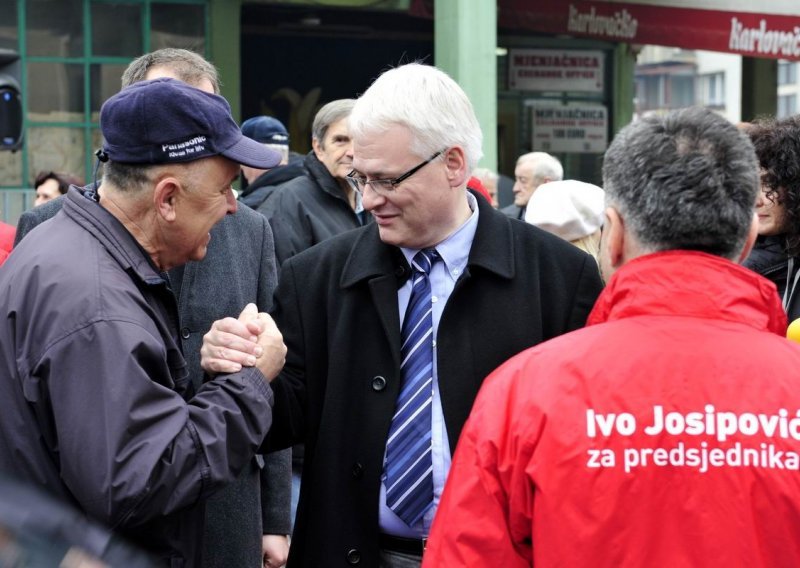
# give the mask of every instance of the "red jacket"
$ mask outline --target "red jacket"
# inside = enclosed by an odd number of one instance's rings
[[[13,246],[16,230],[13,226],[0,222],[0,266],[3,264],[10,254]]]
[[[782,337],[787,322],[772,283],[724,259],[700,253],[674,251],[649,255],[630,262],[613,277],[592,311],[588,327],[527,350],[500,367],[485,381],[459,442],[425,556],[424,567],[457,566],[676,567],[800,567],[800,347]]]

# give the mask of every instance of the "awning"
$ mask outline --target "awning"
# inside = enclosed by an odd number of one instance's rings
[[[610,0],[604,1],[580,0],[498,0],[498,26],[505,29],[526,30],[558,35],[563,34],[636,44],[648,44],[733,53],[754,57],[787,59],[800,61],[800,0]],[[415,0],[411,7],[412,14],[432,16],[423,12],[431,5],[424,0]]]

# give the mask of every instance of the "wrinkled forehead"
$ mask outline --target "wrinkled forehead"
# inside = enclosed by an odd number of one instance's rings
[[[353,164],[355,169],[362,173],[377,176],[381,174],[396,173],[399,168],[418,158],[412,150],[412,133],[406,126],[395,124],[388,127],[371,129],[363,131],[353,138]]]

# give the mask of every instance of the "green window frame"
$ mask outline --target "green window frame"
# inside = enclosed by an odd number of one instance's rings
[[[82,54],[62,57],[29,54],[33,38],[29,38],[27,22],[33,3],[58,2],[62,0],[16,0],[18,40],[17,50],[21,61],[20,84],[22,95],[24,140],[22,148],[16,152],[0,151],[0,172],[6,171],[6,175],[0,175],[0,220],[11,222],[33,205],[34,194],[30,186],[36,173],[30,170],[38,152],[30,145],[30,135],[38,129],[72,129],[74,136],[80,135],[83,154],[82,172],[71,172],[84,176],[88,184],[92,179],[94,170],[94,153],[99,142],[99,106],[109,89],[100,96],[103,70],[108,71],[110,66],[118,66],[120,71],[137,56],[160,47],[196,47],[173,42],[167,37],[154,37],[153,25],[154,11],[187,5],[202,8],[202,55],[209,57],[210,0],[75,0],[81,7],[80,40],[82,44]],[[66,120],[32,118],[30,110],[29,83],[29,65],[73,66],[79,67],[82,77],[82,101],[79,101],[81,110],[69,112]],[[126,7],[140,8],[141,14],[141,53],[129,56],[96,56],[93,44],[93,6]],[[65,131],[62,139],[69,139],[70,133]]]

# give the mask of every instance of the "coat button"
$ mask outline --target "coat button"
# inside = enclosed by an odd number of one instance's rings
[[[361,464],[357,462],[352,466],[352,476],[357,479],[361,478],[363,475],[364,468],[362,464]]]
[[[379,392],[385,389],[387,383],[386,379],[382,376],[376,376],[371,380],[371,385],[374,391]]]
[[[180,332],[183,339],[187,339],[189,338],[191,333],[188,327],[183,327]]]
[[[350,549],[347,553],[346,557],[348,564],[354,565],[359,564],[361,560],[361,552],[357,549]]]

